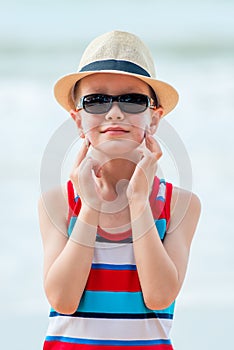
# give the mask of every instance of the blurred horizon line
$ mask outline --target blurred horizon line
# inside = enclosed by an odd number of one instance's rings
[[[169,42],[155,42],[151,41],[150,48],[152,52],[158,51],[163,52],[171,52],[177,55],[184,54],[190,55],[213,54],[234,54],[234,40],[228,40],[220,42],[219,40],[215,40],[213,39],[205,39],[201,40],[196,39],[192,40],[184,40]],[[56,42],[54,40],[50,42],[46,42],[42,44],[35,40],[34,41],[30,40],[0,40],[0,53],[4,55],[33,53],[38,54],[38,53],[45,54],[59,53],[63,52],[67,54],[72,53],[79,51],[83,52],[88,43],[83,40],[76,42],[76,46],[74,49],[74,40],[67,41],[67,40]]]

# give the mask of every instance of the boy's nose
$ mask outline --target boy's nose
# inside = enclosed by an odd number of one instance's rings
[[[123,120],[125,116],[124,115],[124,114],[119,107],[117,102],[113,102],[111,109],[109,110],[105,116],[105,119],[108,120]]]

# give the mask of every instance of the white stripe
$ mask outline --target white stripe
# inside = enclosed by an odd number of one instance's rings
[[[135,265],[135,260],[132,243],[121,244],[115,243],[106,243],[96,242],[95,245],[94,255],[93,259],[93,263],[97,263],[116,264],[118,265],[123,264],[128,264]]]
[[[51,317],[47,335],[50,336],[61,336],[75,338],[95,339],[106,340],[110,339],[117,340],[141,340],[164,339],[168,339],[172,323],[172,320],[168,319],[136,319],[132,320],[126,319],[103,319],[81,318],[65,316]]]
[[[160,183],[159,188],[157,195],[157,197],[161,197],[165,198],[165,195],[166,187],[165,183]]]

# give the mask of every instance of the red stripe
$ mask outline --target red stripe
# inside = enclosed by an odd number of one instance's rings
[[[121,292],[119,291],[136,292],[141,291],[141,289],[137,271],[135,270],[117,270],[95,269],[91,269],[87,283],[86,290],[99,291],[112,291]]]
[[[155,199],[154,203],[151,207],[152,212],[153,216],[154,219],[156,220],[160,219],[165,218],[164,208],[165,204],[166,203],[160,200],[157,200]]]
[[[68,199],[69,206],[73,211],[75,203],[74,198],[74,190],[73,185],[71,180],[70,179],[67,183],[67,187]]]
[[[159,177],[155,176],[151,193],[150,198],[150,203],[154,218],[155,219],[161,218],[160,215],[163,216],[162,214],[164,203],[160,201],[155,202],[158,192],[160,182]],[[69,224],[72,215],[73,216],[78,216],[79,213],[81,208],[81,202],[80,197],[77,202],[75,202],[74,197],[75,196],[74,192],[74,188],[71,180],[70,179],[67,183],[68,201],[69,205],[68,224]]]
[[[173,187],[171,183],[166,183],[166,189],[165,198],[165,202],[164,202],[160,200],[156,200],[156,197],[153,204],[153,202],[152,201],[151,207],[154,219],[166,219],[167,223],[167,227],[168,229],[170,218],[170,208],[172,192]]]
[[[120,346],[100,345],[93,345],[75,344],[62,342],[54,341],[46,341],[44,344],[43,350],[104,350],[134,350],[138,349],[157,350],[173,350],[173,349],[172,345],[164,344],[159,345],[137,346]]]
[[[68,196],[69,210],[67,222],[69,223],[72,216],[78,216],[79,213],[81,208],[81,202],[80,197],[76,203],[75,199],[74,188],[71,180],[70,179],[67,183],[67,190]]]
[[[170,208],[172,192],[172,184],[170,183],[166,183],[166,195],[165,212],[165,216],[167,223],[167,228],[169,227],[170,219]]]
[[[150,204],[153,216],[155,220],[158,219],[165,218],[164,209],[165,202],[156,199],[158,194],[160,183],[160,182],[159,178],[155,176],[153,187],[150,197]]]
[[[155,176],[153,184],[152,189],[149,200],[150,200],[150,203],[153,207],[154,206],[155,200],[157,196],[159,188],[160,182],[159,178],[156,176]]]
[[[158,177],[155,177],[152,190],[150,197],[150,203],[152,212],[154,219],[160,219],[165,218],[167,221],[167,227],[169,226],[170,216],[170,207],[172,191],[172,184],[170,183],[166,183],[166,195],[165,202],[159,201],[161,200],[156,200],[156,198],[158,193],[159,185],[160,181],[159,181]],[[74,189],[71,180],[69,180],[67,184],[68,198],[69,206],[68,223],[68,225],[72,216],[78,216],[79,213],[81,208],[81,202],[80,197],[77,202],[75,202],[74,197]],[[125,233],[123,233],[127,236],[129,236],[129,231]],[[103,232],[100,232],[104,237]],[[116,239],[117,237],[119,235],[116,235]],[[113,240],[113,236],[112,234],[112,238]],[[124,238],[126,238],[125,235]]]
[[[98,227],[98,234],[102,237],[109,240],[118,242],[118,241],[126,239],[130,237],[131,237],[132,231],[131,229],[128,230],[124,232],[115,234],[112,234],[105,231],[99,226]]]

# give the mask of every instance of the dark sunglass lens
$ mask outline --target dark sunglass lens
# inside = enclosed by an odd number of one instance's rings
[[[109,96],[100,94],[93,94],[91,95],[85,96],[83,102],[83,107],[86,111],[86,112],[94,114],[101,114],[105,113],[110,109],[111,99]]]
[[[140,113],[144,111],[145,111],[148,106],[148,98],[146,95],[138,94],[129,94],[125,95],[122,95],[119,100],[121,109],[125,112],[134,114],[136,113]]]

